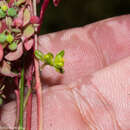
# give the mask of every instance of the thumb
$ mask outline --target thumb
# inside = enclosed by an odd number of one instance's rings
[[[42,77],[44,84],[54,85],[57,84],[65,83],[65,84],[78,79],[79,78],[94,72],[107,66],[121,59],[130,55],[130,40],[129,36],[130,32],[130,18],[129,14],[124,16],[116,17],[112,18],[92,24],[80,28],[76,28],[49,34],[40,37],[39,40],[39,45],[40,43],[39,49],[44,52],[42,53],[52,52],[55,54],[61,50],[65,50],[65,58],[64,56],[65,62],[65,73],[62,75],[56,72],[51,67],[47,67],[43,70]]]
[[[130,130],[130,122],[129,124],[130,116],[130,107],[129,103],[130,97],[129,93],[130,91],[130,67],[129,69],[130,63],[130,57],[125,59],[118,62],[95,73],[83,78],[78,81],[71,83],[73,84],[56,86],[44,90],[43,94],[44,98],[44,113],[43,118],[44,128],[42,129],[49,130],[79,130],[99,129],[108,130],[120,130],[118,129],[126,130]],[[4,106],[2,114],[2,120],[6,123],[12,128],[14,124],[15,114],[16,108],[14,102]],[[37,117],[36,116],[36,99],[34,96],[33,100],[32,121],[32,130],[36,130]]]

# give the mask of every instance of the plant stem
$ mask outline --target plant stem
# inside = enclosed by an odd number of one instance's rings
[[[43,99],[42,94],[42,90],[40,78],[40,74],[39,69],[40,71],[39,67],[39,63],[38,61],[34,56],[34,60],[35,72],[35,77],[36,83],[35,87],[37,96],[37,130],[43,130],[43,101],[42,101]],[[35,48],[35,50],[38,49],[38,38],[36,33],[34,36],[35,46],[34,50]],[[33,6],[34,12],[34,16],[38,16],[37,15],[36,0],[33,0]],[[35,32],[37,32],[37,26],[35,29]]]
[[[31,130],[31,121],[32,107],[32,93],[31,93],[28,99],[26,113],[27,111],[26,118],[26,130]]]
[[[22,69],[21,73],[21,77],[19,85],[20,97],[20,113],[19,118],[20,116],[19,123],[19,130],[23,130],[23,111],[25,110],[23,110],[24,96],[24,69]]]
[[[15,127],[18,127],[19,121],[19,117],[20,105],[20,101],[19,90],[15,90],[16,97],[17,101],[17,109],[16,116]]]
[[[31,87],[28,87],[28,91],[24,100],[24,104],[23,105],[25,110],[25,108],[29,99],[29,95],[30,96],[32,91]]]
[[[31,80],[29,79],[27,79],[27,83],[28,91],[26,97],[24,101],[24,109],[26,106],[26,129],[24,130],[31,130],[31,121],[32,107],[32,95],[31,91],[32,93],[31,84]],[[32,80],[32,75],[31,77]],[[26,105],[27,102],[27,107]],[[32,74],[32,70],[31,73]]]
[[[49,2],[49,0],[44,0],[44,1],[41,8],[40,15],[40,24],[38,28],[38,32],[39,32],[43,21],[44,13],[45,15],[45,10],[47,9]]]

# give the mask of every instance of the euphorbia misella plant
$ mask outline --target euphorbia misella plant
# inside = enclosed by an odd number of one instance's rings
[[[42,52],[38,50],[38,32],[42,23],[45,10],[49,4],[49,0],[44,0],[41,8],[40,17],[37,16],[36,0],[1,0],[0,3],[0,79],[0,102],[2,105],[2,101],[5,97],[3,93],[3,90],[5,86],[4,81],[6,77],[10,77],[15,83],[17,87],[18,88],[14,91],[16,95],[17,109],[15,125],[15,128],[18,129],[23,130],[23,117],[24,111],[25,109],[27,114],[26,117],[26,130],[31,130],[31,121],[32,93],[32,89],[35,89],[37,97],[37,128],[38,130],[42,130],[43,128],[43,121],[42,117],[43,113],[42,96],[42,90],[40,78],[40,70],[44,68],[47,64],[55,68],[57,72],[63,73],[64,59],[63,60],[64,52],[63,50],[60,52],[54,57],[54,55],[50,52],[46,53],[48,54],[43,54]],[[56,6],[59,4],[60,0],[53,0],[54,5]],[[24,92],[25,85],[28,89],[27,93]],[[40,66],[39,65],[39,59],[43,64],[44,65]],[[28,63],[28,59],[29,57],[29,61]]]

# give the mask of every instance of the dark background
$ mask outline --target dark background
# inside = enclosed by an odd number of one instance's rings
[[[130,11],[130,0],[61,0],[61,1],[60,5],[56,8],[54,7],[52,1],[54,0],[50,0],[50,3],[45,15],[42,28],[41,30],[41,34],[50,33],[48,32],[53,32],[64,29],[75,27],[82,26],[93,22],[107,18],[124,14],[128,14]],[[41,0],[41,2],[38,7],[38,10],[40,10],[40,5],[41,5],[43,0]]]

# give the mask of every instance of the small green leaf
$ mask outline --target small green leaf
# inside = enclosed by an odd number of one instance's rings
[[[48,52],[50,53],[45,54],[43,58],[44,58],[45,65],[46,64],[53,66],[53,57],[54,57],[52,53]]]
[[[16,3],[17,6],[21,6],[20,5],[26,2],[26,0],[18,0]]]
[[[64,54],[64,50],[60,52],[56,55],[56,56],[54,60],[54,66],[56,70],[57,71],[61,73],[65,72],[64,71],[63,66],[64,68],[64,59],[63,58]]]
[[[8,46],[11,51],[13,51],[17,49],[17,43],[14,42],[12,43]]]
[[[6,40],[7,42],[12,43],[14,39],[14,37],[10,34],[8,34]]]
[[[13,22],[11,17],[6,17],[6,25],[10,28],[12,26]]]
[[[39,50],[35,50],[34,54],[37,59],[43,62],[44,60],[44,54]]]
[[[54,66],[57,68],[62,68],[64,65],[64,61],[63,57],[64,55],[64,51],[60,51],[62,52],[59,52],[56,56],[54,60]]]
[[[8,6],[6,5],[2,5],[4,6],[1,6],[2,11],[6,12],[8,10]]]
[[[2,10],[1,8],[0,10],[0,18],[4,18],[6,15],[7,14],[3,11]]]
[[[56,56],[56,57],[60,55],[61,56],[63,57],[65,52],[64,51],[65,50],[60,51]]]
[[[4,33],[1,33],[0,36],[0,43],[4,43],[5,42],[7,37],[6,36]]]
[[[27,25],[30,21],[31,18],[30,11],[27,7],[24,11],[24,17],[23,22],[23,26]]]
[[[29,38],[33,35],[35,31],[33,25],[31,24],[29,25],[24,29],[23,34],[23,39],[25,39]]]
[[[15,17],[17,15],[17,11],[13,8],[9,8],[7,12],[8,16]]]
[[[0,1],[0,7],[4,6],[4,5],[8,6],[8,3],[4,0],[5,1]]]

